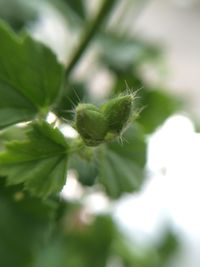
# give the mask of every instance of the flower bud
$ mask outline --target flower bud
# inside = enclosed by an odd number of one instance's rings
[[[110,100],[101,107],[101,109],[108,123],[108,135],[113,133],[113,136],[118,135],[122,132],[127,125],[130,120],[132,112],[133,106],[133,96],[131,95],[123,95],[125,96],[120,96]]]
[[[103,142],[108,129],[107,121],[104,115],[98,108],[91,104],[79,104],[76,109],[75,126],[78,132],[87,146],[96,146],[102,143]]]

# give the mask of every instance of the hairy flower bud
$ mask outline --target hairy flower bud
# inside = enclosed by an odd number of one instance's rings
[[[91,104],[79,104],[76,109],[75,126],[78,132],[87,146],[96,146],[102,143],[103,142],[108,129],[107,121],[104,115],[98,108]]]
[[[127,125],[131,117],[133,106],[133,95],[126,95],[122,96],[119,96],[109,101],[102,106],[101,109],[108,123],[108,133],[115,135],[119,135],[124,129]]]

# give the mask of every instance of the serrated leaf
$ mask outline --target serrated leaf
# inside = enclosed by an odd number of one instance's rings
[[[116,198],[127,192],[133,192],[139,190],[144,180],[144,167],[146,160],[146,146],[144,136],[142,131],[139,126],[136,124],[129,128],[124,135],[124,140],[123,144],[118,141],[108,144],[101,148],[99,152],[99,183],[103,185],[106,191],[111,198]]]
[[[34,123],[28,127],[27,139],[22,141],[15,141],[7,143],[5,151],[0,153],[0,175],[7,176],[7,184],[10,185],[23,183],[25,188],[34,195],[41,197],[46,197],[51,194],[59,192],[64,184],[66,179],[66,172],[68,156],[68,145],[65,140],[65,139],[58,129],[54,128],[44,121],[39,123]]]
[[[0,57],[0,129],[18,122],[30,120],[38,113],[43,113],[47,112],[49,108],[55,101],[59,94],[61,86],[63,74],[63,67],[57,61],[56,57],[48,48],[32,39],[26,33],[22,36],[17,36],[2,22],[0,22],[0,38],[1,42]]]

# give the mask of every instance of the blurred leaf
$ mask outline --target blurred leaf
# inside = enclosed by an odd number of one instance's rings
[[[144,83],[141,78],[136,71],[130,73],[130,70],[126,70],[128,71],[121,72],[121,71],[117,73],[117,79],[112,89],[112,94],[116,95],[126,91],[133,92],[145,87],[144,84]],[[140,95],[140,92],[137,94]]]
[[[25,132],[25,128],[23,127],[14,126],[6,128],[4,130],[0,131],[0,150],[5,149],[5,143],[9,141],[16,140],[22,140],[26,137]]]
[[[162,262],[166,262],[167,263],[177,251],[180,247],[180,243],[178,239],[176,234],[169,228],[170,229],[166,229],[164,233],[161,237],[157,245],[157,248],[159,256]]]
[[[139,125],[135,124],[128,129],[125,133],[123,137],[123,144],[119,142],[119,140],[104,146],[99,152],[99,183],[103,185],[105,189],[109,196],[113,198],[117,198],[126,192],[131,192],[139,190],[144,180],[144,167],[146,160],[146,146],[144,136],[142,131],[139,126]]]
[[[123,264],[123,266],[130,267],[136,266],[139,267],[157,267],[157,265],[153,265],[151,264],[152,262],[155,264],[153,246],[152,247],[152,255],[151,253],[152,258],[148,261],[148,265],[145,264],[146,260],[147,253],[147,249],[145,248],[140,247],[136,244],[135,244],[133,240],[130,240],[121,234],[117,234],[119,235],[116,238],[116,242],[113,243],[112,248],[112,252],[116,259],[117,256]],[[114,267],[114,263],[113,266]]]
[[[32,2],[31,4],[30,1],[22,0],[0,0],[0,18],[4,20],[15,30],[21,30],[27,23],[36,19],[37,15],[36,5],[35,7]]]
[[[1,131],[0,134],[0,140],[4,141],[5,142],[11,141],[14,140],[23,140],[25,137],[25,128],[23,127],[14,126],[12,127],[6,128],[6,129]]]
[[[75,169],[77,171],[78,177],[79,180],[81,184],[86,186],[90,186],[94,185],[98,173],[97,166],[97,162],[96,155],[92,155],[92,156],[88,158],[82,157],[78,155],[74,155],[70,160],[69,164],[69,168]]]
[[[6,144],[6,150],[0,153],[0,175],[7,176],[7,183],[10,185],[15,184],[24,183],[25,188],[35,195],[42,197],[46,197],[50,194],[59,192],[64,184],[66,179],[66,173],[68,154],[68,146],[63,136],[58,129],[52,127],[45,122],[32,124],[28,130],[27,137],[25,140],[17,141],[13,141]]]
[[[158,243],[152,242],[149,244],[140,245],[133,243],[122,236],[118,235],[118,241],[114,244],[113,249],[115,254],[119,256],[122,260],[125,266],[130,266],[130,267],[134,266],[141,267],[168,267],[172,265],[170,261],[177,251],[178,245],[179,243],[176,236],[172,232],[169,228],[164,234],[160,235]]]
[[[142,124],[146,133],[150,133],[156,130],[156,128],[162,124],[168,117],[174,113],[180,108],[181,104],[181,102],[177,100],[175,96],[173,96],[166,92],[159,90],[142,90],[140,99],[139,99],[141,107],[144,107],[137,120]]]
[[[62,119],[62,118],[65,120],[71,120],[74,118],[75,108],[79,103],[87,100],[88,98],[88,94],[84,84],[83,83],[79,83],[69,82],[68,83],[66,86],[65,90],[63,90],[63,94],[62,95],[56,104],[54,111],[57,115],[59,117]]]
[[[127,35],[120,35],[114,32],[107,32],[109,33],[102,34],[100,40],[101,41],[100,60],[112,70],[118,72],[124,71],[128,69],[132,69],[134,66],[138,67],[141,62],[154,58],[158,57],[159,52],[158,48],[140,39],[131,37]]]
[[[27,35],[23,35],[23,37],[17,37],[2,21],[0,24],[0,37],[1,41],[0,60],[0,129],[18,122],[30,120],[39,112],[43,114],[47,113],[48,109],[55,101],[60,91],[63,73],[63,68],[57,61],[55,56],[48,48],[32,39]]]
[[[45,2],[49,3],[62,15],[64,19],[66,19],[68,24],[70,25],[69,30],[75,31],[74,30],[74,26],[83,26],[82,24],[86,18],[85,1],[83,0],[42,0]],[[39,0],[38,5],[40,4],[40,1]]]
[[[86,13],[85,15],[85,11],[84,0],[63,0],[71,9],[72,10],[82,19],[85,19]]]
[[[41,267],[45,266],[52,267],[86,267],[90,266],[101,267],[106,267],[107,259],[110,251],[111,243],[115,236],[115,225],[112,220],[110,216],[104,215],[100,215],[95,218],[94,222],[87,224],[80,221],[77,225],[77,216],[70,218],[75,220],[73,224],[83,228],[75,228],[73,230],[66,232],[63,236],[59,235],[55,235],[54,239],[52,241],[39,255],[32,267]],[[73,216],[71,213],[67,216]],[[82,226],[80,225],[82,222]]]
[[[17,186],[5,188],[2,183],[2,179],[1,177],[0,192],[0,262],[0,266],[5,267],[9,267],[13,266],[20,267],[25,267],[30,266],[30,264],[33,260],[38,252],[44,247],[52,228],[55,208],[55,203],[48,201],[44,202],[36,198],[31,198],[19,189],[21,188]]]

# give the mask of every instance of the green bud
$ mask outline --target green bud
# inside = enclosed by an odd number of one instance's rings
[[[120,96],[110,100],[101,107],[101,109],[108,123],[108,136],[113,134],[113,137],[120,134],[124,129],[127,125],[130,120],[132,112],[133,106],[133,96],[131,95],[123,95],[125,96]]]
[[[108,129],[107,121],[104,115],[98,108],[91,104],[79,104],[76,109],[75,126],[78,132],[87,146],[96,146],[102,143],[103,142]]]

